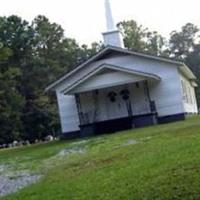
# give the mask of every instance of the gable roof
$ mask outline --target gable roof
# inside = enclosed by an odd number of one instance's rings
[[[128,73],[130,74],[144,77],[148,79],[152,79],[158,81],[162,80],[161,79],[160,77],[154,74],[150,73],[143,72],[135,70],[129,69],[114,65],[104,63],[100,65],[88,74],[87,75],[82,77],[74,83],[71,85],[67,87],[63,90],[61,92],[65,94],[71,91],[82,83],[86,81],[88,79],[97,74],[101,71],[105,69],[109,69],[118,71]]]
[[[191,70],[182,62],[176,61],[169,59],[157,56],[153,56],[148,54],[142,53],[140,53],[132,51],[118,47],[110,46],[108,46],[102,50],[80,65],[70,72],[67,73],[57,80],[48,86],[45,90],[46,91],[48,91],[54,88],[60,83],[73,74],[85,66],[95,61],[112,52],[122,53],[124,54],[137,56],[149,59],[163,62],[180,66],[187,68],[186,70],[191,77],[193,77],[190,79],[196,79],[196,78]]]

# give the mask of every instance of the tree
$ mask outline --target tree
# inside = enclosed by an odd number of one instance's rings
[[[44,93],[44,89],[46,85],[54,80],[61,74],[68,69],[71,63],[67,59],[71,53],[68,48],[70,46],[71,47],[70,51],[78,46],[71,40],[69,41],[64,38],[64,32],[62,28],[58,25],[54,23],[49,22],[47,18],[43,16],[37,16],[33,21],[31,26],[34,32],[34,37],[32,41],[32,51],[30,60],[27,67],[24,71],[24,76],[23,83],[25,94],[26,102],[24,108],[23,114],[23,118],[22,118],[25,130],[25,137],[30,140],[37,138],[43,138],[49,134],[58,134],[59,129],[58,126],[58,120],[56,105],[54,102],[56,98],[47,97]],[[65,45],[69,45],[69,46],[65,47]],[[76,47],[72,47],[73,44]],[[71,57],[71,62],[73,62]]]
[[[31,24],[17,16],[0,17],[0,102],[0,125],[2,129],[1,133],[2,135],[0,143],[7,142],[19,138],[32,140],[44,138],[47,134],[51,134],[55,135],[59,133],[59,120],[56,105],[56,99],[54,95],[48,95],[44,94],[45,87],[63,73],[67,72],[75,67],[78,63],[82,62],[89,57],[93,55],[102,48],[102,45],[97,43],[93,43],[91,48],[85,45],[79,46],[75,40],[64,36],[64,32],[61,26],[55,23],[51,23],[46,17],[40,15],[35,18]]]
[[[146,45],[146,41],[145,43],[144,39],[146,36],[146,31],[148,30],[141,25],[138,25],[136,21],[132,20],[129,21],[124,21],[119,23],[118,26],[118,27],[122,33],[124,39],[124,43],[125,47],[126,47],[131,50],[141,51],[145,51]]]
[[[164,38],[159,34],[155,31],[151,32],[147,32],[146,35],[146,48],[145,50],[151,54],[153,55],[162,56],[167,56],[165,52],[165,48],[166,42]]]
[[[197,99],[199,107],[200,107],[200,43],[195,45],[194,44],[193,51],[189,53],[185,59],[185,63],[189,66],[196,76],[197,78],[198,87],[196,89]]]
[[[185,60],[190,53],[193,52],[198,36],[199,31],[198,27],[190,23],[187,23],[187,24],[183,26],[180,32],[174,31],[170,34],[169,47],[169,49],[171,56],[177,59]]]
[[[197,80],[199,84],[200,82],[200,42],[199,38],[200,32],[199,28],[193,24],[189,23],[187,23],[187,24],[183,26],[179,32],[175,31],[172,32],[171,35],[169,42],[169,48],[170,56],[176,59],[182,60],[184,62],[188,65],[197,77]],[[199,107],[200,105],[200,88],[198,87],[196,91]]]
[[[8,66],[7,62],[10,56],[12,56],[12,52],[9,48],[3,47],[2,43],[0,43],[0,125],[1,129],[0,134],[0,143],[9,142],[10,142],[20,137],[21,137],[21,133],[23,132],[23,126],[21,122],[21,116],[24,100],[17,88],[18,88],[18,80],[21,76],[21,72],[19,68],[12,67]]]
[[[124,21],[119,23],[118,26],[122,33],[123,34],[125,47],[131,50],[149,53],[155,55],[164,55],[165,43],[165,39],[159,34],[155,31],[152,32],[147,29],[149,28],[145,28],[141,25],[138,25],[136,21],[132,20],[128,21]]]

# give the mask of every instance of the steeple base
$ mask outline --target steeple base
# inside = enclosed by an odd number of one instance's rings
[[[112,30],[114,31],[110,31],[103,33],[104,43],[107,46],[114,46],[122,48],[124,48],[124,45],[122,36],[119,30]]]

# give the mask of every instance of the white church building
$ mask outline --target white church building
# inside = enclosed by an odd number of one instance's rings
[[[121,36],[113,21],[109,0],[106,0],[106,8],[107,30],[103,35],[105,48],[88,60],[70,72],[64,75],[46,88],[46,91],[55,91],[57,96],[59,112],[63,136],[67,138],[90,136],[92,135],[106,133],[169,122],[180,120],[184,120],[186,115],[198,113],[195,91],[196,83],[196,78],[192,71],[183,63],[164,58],[131,51],[124,48]]]

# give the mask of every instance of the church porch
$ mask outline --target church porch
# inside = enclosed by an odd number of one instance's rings
[[[145,126],[152,125],[157,123],[157,114],[155,104],[150,98],[149,90],[148,86],[148,82],[149,81],[145,80],[132,83],[115,86],[114,87],[102,88],[90,91],[75,94],[76,101],[80,124],[80,132],[81,136],[89,136],[97,134],[109,133],[124,130]]]

